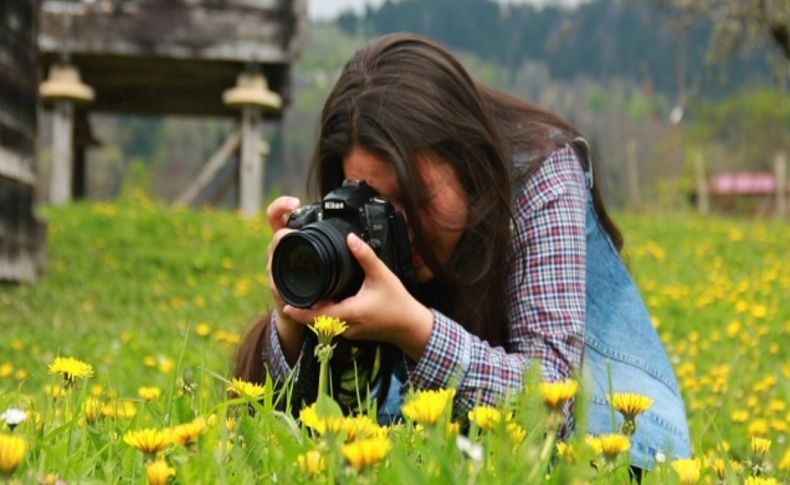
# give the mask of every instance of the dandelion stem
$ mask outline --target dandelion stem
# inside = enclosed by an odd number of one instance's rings
[[[326,395],[327,391],[328,367],[328,361],[320,361],[319,379],[318,390],[318,395]]]

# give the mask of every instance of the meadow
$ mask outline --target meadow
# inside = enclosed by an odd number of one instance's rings
[[[567,444],[554,442],[552,413],[532,384],[511,403],[473,417],[468,435],[460,435],[445,405],[432,414],[420,413],[393,428],[379,428],[367,419],[343,420],[325,405],[326,417],[302,413],[301,420],[275,410],[273,387],[229,381],[233,355],[243,333],[267,309],[266,249],[271,233],[262,216],[249,221],[230,211],[167,209],[138,191],[113,202],[82,202],[42,211],[48,226],[48,271],[36,284],[0,286],[0,412],[18,410],[25,418],[6,412],[0,420],[0,482],[23,483],[337,483],[628,483],[626,444],[601,446],[580,433]],[[626,237],[626,257],[668,351],[686,399],[695,459],[685,463],[660,463],[643,483],[786,483],[790,478],[790,406],[790,226],[781,223],[679,214],[622,214],[615,217]],[[413,397],[414,405],[435,406],[448,396],[439,394]],[[91,367],[59,360],[69,356]]]

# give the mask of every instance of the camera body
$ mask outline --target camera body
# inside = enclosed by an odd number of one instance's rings
[[[347,235],[352,232],[369,244],[376,254],[403,283],[411,292],[417,279],[411,260],[411,250],[405,218],[364,182],[344,181],[342,185],[327,194],[320,202],[307,205],[294,212],[288,219],[287,227],[298,230],[283,236],[272,255],[272,274],[275,286],[283,300],[292,306],[306,308],[322,300],[339,300],[355,294],[359,290],[365,275],[355,258],[349,252],[346,241]]]

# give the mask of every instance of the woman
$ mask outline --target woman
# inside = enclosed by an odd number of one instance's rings
[[[337,187],[344,179],[363,180],[403,213],[408,223],[419,287],[412,295],[362,240],[351,234],[346,243],[366,274],[358,294],[338,302],[324,302],[306,310],[284,305],[271,284],[276,309],[247,336],[237,360],[237,374],[249,380],[260,380],[265,367],[275,380],[284,380],[299,361],[296,386],[308,402],[314,395],[307,323],[320,313],[340,318],[350,325],[344,336],[351,342],[383,342],[377,364],[367,359],[379,396],[379,419],[399,414],[402,387],[435,388],[457,385],[454,410],[462,415],[476,403],[493,404],[509,391],[521,389],[525,367],[537,362],[544,380],[554,381],[573,377],[584,368],[584,393],[589,398],[587,430],[594,434],[611,432],[615,425],[607,400],[610,376],[614,391],[638,392],[652,397],[656,403],[641,419],[632,443],[632,465],[648,469],[657,452],[684,457],[689,452],[686,419],[673,373],[636,288],[619,257],[622,237],[604,210],[585,143],[574,128],[553,114],[475,83],[452,55],[434,42],[415,35],[393,34],[371,41],[348,61],[324,106],[311,175],[317,197]],[[281,196],[266,211],[275,234],[269,253],[284,234],[287,216],[300,205],[297,199]],[[571,424],[570,407],[566,410],[568,428]]]

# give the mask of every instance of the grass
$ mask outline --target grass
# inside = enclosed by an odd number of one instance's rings
[[[571,443],[577,458],[572,462],[547,456],[546,422],[550,419],[535,392],[521,395],[508,405],[519,411],[511,419],[524,430],[523,441],[515,440],[503,419],[489,431],[472,427],[467,441],[446,430],[449,416],[445,411],[440,425],[420,427],[410,422],[388,431],[389,450],[383,450],[381,464],[356,469],[343,452],[344,436],[317,436],[291,417],[273,411],[271,385],[261,401],[227,397],[230,363],[240,336],[267,307],[266,253],[271,232],[262,217],[248,221],[231,212],[164,209],[139,193],[113,203],[81,203],[43,210],[49,227],[49,270],[37,284],[0,287],[0,411],[12,406],[28,411],[27,422],[1,436],[22,436],[27,444],[20,464],[5,478],[21,483],[53,483],[57,477],[71,483],[143,483],[150,459],[123,440],[127,432],[147,428],[167,429],[204,419],[205,426],[194,443],[170,445],[158,455],[175,474],[170,480],[177,483],[346,482],[522,483],[525,477],[559,484],[579,480],[606,483],[627,481],[625,455],[607,462],[578,437]],[[688,407],[694,449],[702,476],[717,482],[714,459],[725,459],[727,482],[738,483],[753,476],[790,480],[786,439],[790,428],[790,360],[790,259],[787,255],[790,227],[782,224],[680,215],[620,215],[617,219],[626,236],[628,262],[646,300],[675,367]],[[64,390],[63,379],[46,371],[56,356],[72,356],[92,365],[94,375]],[[681,477],[667,464],[647,476],[647,483],[674,483]],[[296,457],[317,450],[323,465],[314,473]],[[756,458],[751,438],[760,436],[772,442],[765,458]],[[140,386],[157,388],[160,394],[149,401],[139,395]],[[88,403],[98,403],[99,417],[88,420]],[[0,452],[0,482],[5,459]],[[483,460],[474,459],[480,444]],[[239,410],[255,408],[254,416]]]

